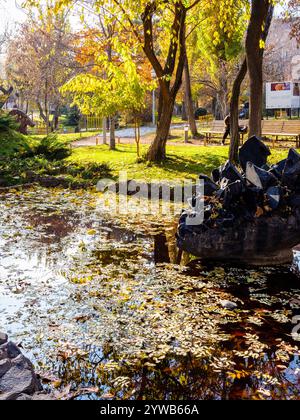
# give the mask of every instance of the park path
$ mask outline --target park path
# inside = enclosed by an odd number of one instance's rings
[[[116,130],[116,138],[119,139],[120,143],[127,144],[135,144],[135,136],[133,128],[126,128],[128,129]],[[94,146],[97,144],[97,136],[98,138],[99,144],[103,144],[102,135],[94,136],[76,141],[72,143],[72,146],[76,148],[77,147]],[[156,127],[149,127],[143,126],[145,127],[141,127],[141,144],[151,144],[152,140],[153,140],[151,135],[155,133]],[[178,129],[183,129],[183,124],[171,125],[171,130]],[[202,142],[198,140],[199,141],[190,141],[189,146],[192,145],[198,146],[202,144]],[[172,144],[181,146],[185,145],[183,142],[173,141]]]

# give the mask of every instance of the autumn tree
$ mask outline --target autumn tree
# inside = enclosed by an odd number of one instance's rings
[[[178,92],[181,86],[186,54],[185,44],[187,16],[200,4],[202,0],[172,0],[167,2],[162,0],[151,1],[147,0],[133,1],[125,1],[115,0],[107,1],[96,0],[90,5],[97,13],[103,5],[106,10],[110,10],[111,15],[119,20],[125,29],[133,35],[139,48],[143,51],[156,73],[159,86],[159,116],[156,136],[148,152],[148,160],[153,161],[163,161],[166,156],[166,143],[168,138],[175,101]],[[161,57],[159,47],[159,38],[163,38],[168,41],[167,54]],[[78,3],[73,0],[57,0],[57,8],[68,5]]]
[[[288,3],[288,7],[287,20],[290,22],[291,26],[291,37],[295,38],[297,41],[299,45],[300,43],[300,17],[299,19],[300,13],[300,0],[289,0]]]
[[[186,20],[189,12],[197,6],[200,1],[184,2],[179,0],[175,0],[170,2],[152,1],[154,2],[141,2],[142,7],[137,18],[142,20],[142,39],[131,17],[131,11],[125,10],[121,2],[114,1],[125,13],[126,18],[137,37],[140,41],[144,52],[156,73],[160,89],[159,98],[159,108],[157,130],[155,138],[148,152],[148,160],[158,162],[166,159],[166,145],[169,134],[176,97],[181,86],[183,73],[186,60]],[[168,31],[167,34],[169,41],[168,51],[165,57],[160,57],[158,52],[155,48],[156,43],[155,34],[155,25],[163,24]],[[131,4],[131,10],[135,6]]]
[[[103,116],[109,116],[112,121],[118,112],[130,112],[135,116],[137,149],[139,156],[139,138],[138,115],[144,108],[146,93],[153,87],[139,73],[136,65],[132,60],[125,45],[118,55],[118,60],[115,62],[107,60],[107,56],[98,57],[95,63],[99,65],[101,61],[102,74],[97,72],[83,73],[69,80],[62,88],[62,92],[70,94],[73,98],[74,104],[78,106],[82,112],[88,114],[93,113]],[[111,123],[110,144],[110,150],[115,149],[115,125]]]
[[[248,72],[250,83],[250,108],[249,131],[250,136],[254,135],[261,136],[261,126],[263,107],[263,61],[266,42],[273,17],[274,11],[274,3],[270,0],[251,0],[251,10],[245,44],[245,49],[246,55],[240,67],[233,86],[230,108],[231,114],[231,142],[229,154],[230,161],[238,162],[239,132],[239,115],[238,110],[241,85]]]
[[[198,60],[202,61],[202,70],[195,80],[210,89],[214,98],[214,114],[219,119],[225,118],[229,111],[229,99],[233,78],[233,74],[235,70],[238,58],[243,49],[243,40],[247,21],[248,1],[242,0],[233,2],[208,3],[200,12],[200,18],[202,22],[197,31],[197,44]]]
[[[108,10],[99,3],[99,7],[94,12],[94,18],[91,24],[89,13],[87,19],[85,19],[85,15],[82,16],[84,30],[81,34],[80,43],[78,46],[77,60],[83,65],[83,70],[90,72],[104,79],[108,77],[106,69],[109,65],[118,60],[117,54],[114,48],[115,39],[120,35],[120,26],[116,17]],[[104,144],[106,142],[107,117],[109,121],[110,135],[110,149],[115,149],[115,131],[117,110],[114,114],[103,115],[103,134]],[[83,8],[86,9],[86,2],[80,2],[83,4]],[[96,113],[99,114],[99,113],[96,109]]]
[[[136,71],[135,83],[133,83],[132,72],[128,74],[132,90],[132,99],[136,93],[136,103],[132,102],[131,106],[128,109],[128,96],[124,95],[125,101],[125,107],[119,104],[114,114],[104,115],[103,132],[104,142],[106,142],[106,118],[109,117],[110,133],[110,149],[115,148],[115,127],[117,114],[122,111],[128,113],[135,119],[141,113],[140,94],[139,86],[143,89],[147,82],[151,83],[151,66],[146,61],[144,55],[135,47],[136,42],[130,31],[125,30],[123,26],[112,12],[99,4],[99,9],[95,10],[94,17],[92,20],[89,12],[84,18],[84,30],[81,31],[80,42],[76,59],[83,66],[82,73],[86,72],[94,75],[101,79],[107,80],[110,87],[112,74],[111,70],[116,66],[124,70],[124,62],[132,61]],[[104,110],[106,106],[94,111],[98,114]],[[143,108],[146,101],[142,94],[143,98]],[[122,73],[125,80],[127,79],[127,75]],[[115,71],[113,77],[118,77]],[[115,93],[119,96],[119,90]],[[115,103],[119,103],[117,97]],[[139,132],[138,126],[137,124],[137,132]]]
[[[67,15],[63,12],[57,13],[53,13],[52,2],[49,0],[46,6],[42,6],[35,12],[31,11],[27,22],[22,25],[17,35],[9,42],[6,63],[6,70],[8,78],[18,92],[27,102],[31,101],[35,103],[47,128],[57,129],[58,124],[59,110],[62,103],[61,97],[59,89],[70,77],[74,72],[74,53],[71,47],[73,40]],[[51,110],[55,111],[52,123],[50,121],[50,114]]]
[[[252,136],[254,135],[261,136],[261,126],[263,107],[263,60],[266,36],[266,27],[269,29],[273,17],[274,5],[270,0],[252,0],[251,14],[245,43],[247,64],[250,83],[250,105],[249,128],[249,135]]]

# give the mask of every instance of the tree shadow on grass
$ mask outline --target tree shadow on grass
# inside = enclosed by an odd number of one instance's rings
[[[224,164],[227,158],[225,156],[217,155],[204,155],[200,154],[198,155],[194,155],[193,159],[176,156],[168,157],[162,166],[165,171],[172,173],[176,172],[189,174],[193,176],[193,177],[198,175],[201,173],[208,175],[210,175],[213,169],[217,168]]]

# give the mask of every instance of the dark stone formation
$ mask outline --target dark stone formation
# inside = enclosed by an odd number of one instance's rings
[[[214,180],[220,179],[212,185],[218,189],[211,188],[209,196],[205,198],[204,208],[201,208],[199,198],[195,196],[191,201],[192,209],[186,211],[182,214],[179,225],[177,240],[180,249],[203,259],[208,260],[239,262],[255,265],[267,264],[271,265],[292,262],[292,248],[299,244],[300,232],[300,156],[293,148],[289,152],[288,158],[269,168],[265,161],[268,153],[268,149],[261,148],[261,142],[255,138],[248,140],[248,147],[244,149],[242,155],[245,159],[245,173],[238,171],[236,167],[227,162],[224,166],[214,172]],[[265,151],[264,157],[254,158],[255,162],[249,161],[251,153],[260,149]],[[191,220],[200,220],[200,215],[204,215],[202,223],[190,223]],[[212,181],[206,177],[206,184],[211,185]]]
[[[286,163],[287,159],[281,161],[275,165],[272,165],[269,171],[274,175],[280,180],[282,176]]]
[[[207,196],[212,196],[215,192],[219,190],[219,186],[212,181],[208,176],[204,175],[200,175],[199,177],[200,181],[204,181],[204,195]]]
[[[5,334],[0,332],[0,347],[1,345],[6,343],[8,339],[8,336]]]
[[[223,205],[224,209],[230,209],[231,205],[235,201],[242,196],[241,195],[245,192],[245,183],[239,180],[227,185],[223,192],[222,196],[223,200]]]
[[[251,184],[260,189],[266,190],[267,189],[272,186],[274,186],[278,184],[278,180],[273,174],[262,169],[256,166],[253,163],[249,162],[247,163],[246,172],[246,178]]]
[[[266,171],[270,171],[271,169],[271,167],[267,164],[264,165],[260,168]]]
[[[42,392],[43,390],[41,384],[36,375],[32,363],[24,356],[16,345],[8,341],[8,336],[0,332],[0,401],[7,400],[34,400],[38,399],[47,400],[52,399],[50,396]]]
[[[220,169],[216,169],[212,171],[212,178],[215,183],[216,183],[220,181]]]
[[[300,156],[298,152],[294,149],[290,149],[288,157],[283,171],[282,178],[282,183],[290,188],[293,188],[297,182],[300,175]]]
[[[267,201],[269,206],[272,210],[276,210],[279,207],[282,195],[282,192],[281,187],[277,186],[273,187],[271,187],[266,191]]]
[[[223,166],[219,169],[220,175],[220,180],[224,179],[224,178],[228,180],[233,183],[233,182],[238,181],[238,180],[243,181],[243,177],[242,176],[236,167],[229,161],[227,161],[224,166]]]
[[[251,162],[258,167],[262,168],[263,166],[267,164],[267,159],[271,154],[270,150],[260,139],[255,136],[253,136],[241,147],[239,153],[239,157],[240,163],[244,171],[246,170],[247,162]]]
[[[300,207],[300,196],[299,194],[295,194],[290,197],[289,204],[292,207]]]

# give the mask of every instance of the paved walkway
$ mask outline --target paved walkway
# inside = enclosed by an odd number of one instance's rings
[[[120,139],[120,143],[127,144],[135,144],[135,134],[133,128],[127,128],[129,129],[116,130],[116,140]],[[95,146],[97,143],[97,136],[99,144],[103,143],[102,135],[94,136],[73,142],[72,145],[74,147]],[[156,129],[155,127],[141,127],[141,144],[151,144],[152,140],[151,135],[155,133]],[[203,142],[200,140],[191,140],[187,145],[201,145]],[[179,125],[172,125],[170,130],[175,129],[183,129],[183,124]],[[174,145],[178,145],[182,146],[186,143],[176,141],[172,142],[172,140],[169,141]],[[107,142],[109,142],[109,132],[107,135]]]

